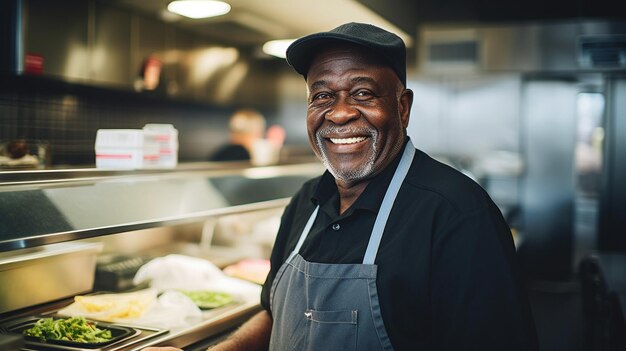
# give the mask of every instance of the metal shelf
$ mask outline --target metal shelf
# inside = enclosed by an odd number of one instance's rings
[[[283,207],[305,181],[321,174],[324,169],[320,163],[291,164],[263,167],[254,167],[233,163],[229,168],[219,167],[214,163],[197,163],[166,170],[108,171],[92,169],[4,172],[0,173],[0,212],[4,218],[0,223],[0,252],[142,229],[204,221],[208,218],[221,215]]]

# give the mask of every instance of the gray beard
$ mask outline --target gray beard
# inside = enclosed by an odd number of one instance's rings
[[[320,151],[320,155],[319,156],[324,165],[335,178],[347,183],[353,184],[365,179],[373,173],[374,162],[377,154],[378,148],[377,138],[378,132],[373,129],[362,129],[340,128],[333,127],[320,130],[316,133],[316,142]],[[326,136],[333,133],[347,133],[367,134],[373,140],[372,149],[368,156],[367,160],[356,168],[350,169],[341,168],[340,165],[332,165],[328,158],[328,152],[325,147],[323,142]]]

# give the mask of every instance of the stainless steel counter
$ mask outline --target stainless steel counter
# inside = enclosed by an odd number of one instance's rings
[[[217,165],[212,163],[184,164],[175,169],[160,170],[154,169],[130,171],[87,169],[44,170],[0,172],[0,256],[19,260],[22,255],[40,247],[46,248],[68,241],[77,241],[102,244],[108,253],[120,251],[127,255],[146,253],[146,244],[151,244],[159,255],[176,252],[209,259],[208,255],[223,263],[232,261],[232,250],[218,250],[205,240],[207,224],[226,218],[272,213],[273,217],[284,207],[304,182],[321,174],[325,170],[319,162],[311,162],[262,167],[252,167],[247,164],[235,163]],[[153,345],[183,347],[233,329],[260,310],[258,293],[252,298],[216,310],[204,312],[200,323],[151,337],[118,350],[132,351]],[[88,293],[81,285],[81,291],[63,292],[65,300],[59,301],[59,295],[48,295],[36,300],[32,298],[42,291],[34,282],[20,292],[25,300],[17,310],[9,309],[0,313],[0,324],[5,324],[16,319],[55,311],[72,302],[73,295]],[[86,275],[75,279],[94,279]],[[65,275],[67,268],[57,274]],[[11,279],[2,283],[14,284]],[[14,278],[25,280],[22,276]]]
[[[169,330],[165,330],[160,328],[122,324],[119,325],[132,327],[139,331],[137,335],[114,345],[102,347],[101,351],[137,351],[149,346],[173,346],[181,348],[219,334],[227,330],[231,330],[244,322],[261,309],[258,299],[248,299],[234,304],[203,312],[202,321],[192,325]],[[28,311],[24,311],[16,317],[0,320],[0,328],[9,329],[25,320],[32,319],[33,316],[53,316],[57,310],[71,303],[73,300],[69,299]],[[42,346],[35,344],[28,344],[21,350],[40,350]]]
[[[172,170],[107,171],[93,169],[5,172],[0,172],[0,213],[9,220],[0,220],[0,251],[7,251],[134,230],[201,221],[218,215],[284,206],[287,198],[291,197],[305,181],[324,172],[320,163],[295,164],[265,167],[242,167],[216,168],[214,163],[184,165]]]

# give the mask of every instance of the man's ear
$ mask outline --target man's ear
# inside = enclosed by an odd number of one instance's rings
[[[400,96],[399,103],[399,111],[402,122],[403,127],[407,129],[410,117],[410,113],[413,101],[413,91],[409,89],[404,89]]]

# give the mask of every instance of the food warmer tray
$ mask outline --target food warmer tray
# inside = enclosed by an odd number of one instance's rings
[[[21,350],[28,351],[57,350],[80,351],[114,351],[123,349],[135,344],[158,336],[167,333],[169,330],[142,326],[131,325],[94,321],[98,327],[110,329],[113,336],[112,340],[100,343],[80,343],[57,340],[50,340],[47,342],[42,342],[36,338],[25,336],[24,341],[25,346]],[[18,334],[21,334],[23,330],[30,328],[38,319],[47,317],[60,318],[60,316],[48,315],[41,315],[24,318],[2,327],[6,331]]]

